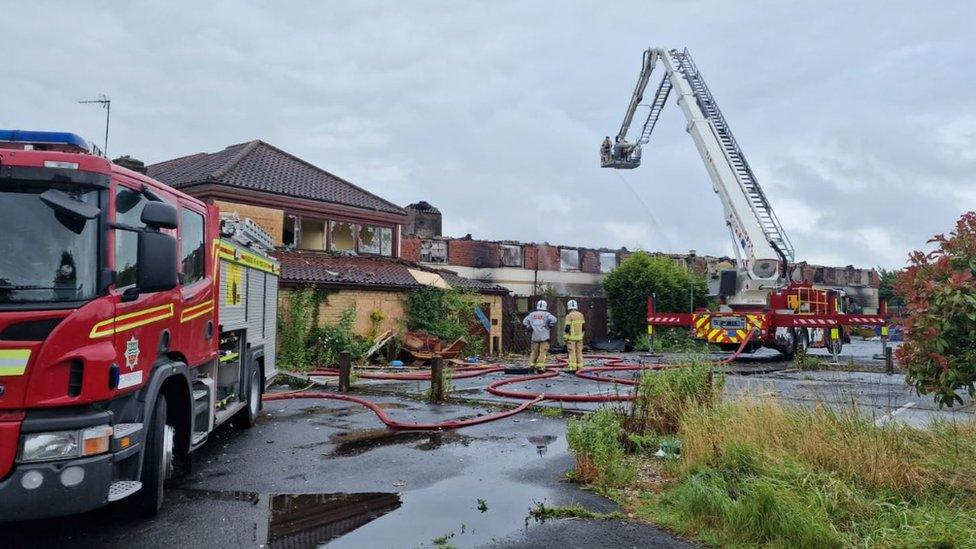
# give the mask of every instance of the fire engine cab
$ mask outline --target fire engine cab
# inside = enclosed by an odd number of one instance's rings
[[[267,380],[276,373],[274,359],[279,264],[266,253],[273,246],[269,236],[248,220],[221,218],[218,209],[99,156],[83,138],[69,133],[0,130],[0,522],[79,513],[122,499],[137,513],[153,514],[162,506],[164,481],[177,469],[189,470],[193,451],[203,445],[216,427],[227,421],[246,428],[255,422]]]

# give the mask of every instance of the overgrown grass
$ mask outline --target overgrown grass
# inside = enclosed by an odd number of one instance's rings
[[[672,483],[660,493],[645,493],[635,509],[638,515],[711,544],[792,547],[874,546],[883,547],[976,547],[976,425],[939,423],[928,429],[917,429],[893,423],[878,427],[871,418],[823,407],[810,410],[766,402],[726,405],[690,410],[681,422],[682,459],[669,467],[645,461],[642,466],[664,471]]]
[[[645,371],[641,374],[636,390],[636,398],[623,421],[626,432],[638,435],[672,435],[678,431],[680,418],[689,407],[708,406],[720,397],[724,377],[720,375],[716,378],[713,372],[714,365],[704,359],[692,359],[679,363],[674,367],[656,371]]]
[[[609,408],[601,408],[581,418],[571,418],[568,423],[567,432],[567,441],[575,456],[575,469],[572,476],[574,480],[606,488],[626,485],[634,480],[635,472],[630,462],[626,457],[626,452],[621,438],[623,434],[620,416],[617,411]]]
[[[561,407],[540,406],[535,409],[542,415],[549,418],[562,418],[564,415],[564,411]]]
[[[797,350],[794,354],[794,366],[800,370],[817,370],[822,368],[821,360],[816,356],[808,354],[802,350]]]
[[[655,334],[650,345],[650,350],[657,352],[689,353],[702,354],[708,354],[712,349],[708,343],[702,340],[695,338],[687,328],[678,328],[660,327],[655,329]]]
[[[604,409],[569,423],[568,440],[577,460],[573,478],[603,489],[637,516],[715,546],[816,547],[976,547],[976,422],[937,422],[925,430],[893,422],[880,424],[852,409],[792,407],[772,401],[719,402],[721,379],[715,380],[710,363],[694,362],[683,367],[645,374],[637,388],[638,396],[629,410]],[[673,436],[680,441],[680,460],[661,460],[651,451]]]

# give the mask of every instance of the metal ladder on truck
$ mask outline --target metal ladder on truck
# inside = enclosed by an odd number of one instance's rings
[[[795,251],[780,222],[774,212],[765,194],[759,185],[755,175],[744,156],[713,96],[701,76],[689,52],[686,48],[682,51],[672,50],[670,52],[678,62],[682,73],[693,89],[700,108],[710,122],[748,198],[753,211],[762,228],[767,240],[791,262],[795,259]]]

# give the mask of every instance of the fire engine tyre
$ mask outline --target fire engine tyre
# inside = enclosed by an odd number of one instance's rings
[[[172,472],[174,431],[173,427],[166,424],[167,408],[166,396],[161,394],[157,398],[146,434],[141,480],[143,486],[132,498],[137,514],[147,517],[155,515],[162,506],[164,494],[164,484],[167,477]]]
[[[792,328],[786,331],[789,340],[784,346],[777,348],[784,356],[785,359],[792,360],[799,347],[798,336],[796,330]]]
[[[806,353],[809,347],[809,335],[805,327],[796,329],[797,333],[796,342],[796,351]]]
[[[256,422],[262,401],[261,386],[261,374],[259,369],[255,367],[251,369],[247,392],[248,390],[247,405],[237,415],[234,419],[235,426],[246,429],[252,427]]]

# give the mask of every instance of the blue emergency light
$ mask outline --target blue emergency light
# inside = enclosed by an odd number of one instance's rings
[[[67,132],[32,131],[14,130],[0,130],[0,141],[30,145],[36,145],[44,148],[66,150],[72,149],[88,153],[92,152],[92,148],[88,141],[76,134]]]

